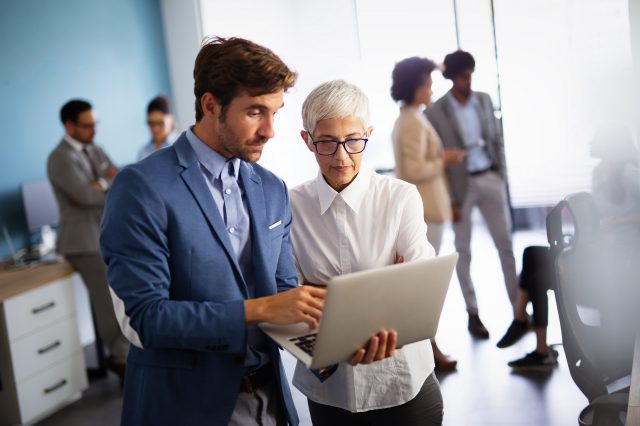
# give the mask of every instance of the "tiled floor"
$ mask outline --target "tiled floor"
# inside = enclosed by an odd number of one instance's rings
[[[502,335],[511,320],[511,313],[500,270],[497,254],[487,233],[482,227],[477,227],[472,240],[472,268],[482,319],[491,333],[490,341],[478,341],[471,338],[466,329],[466,314],[457,279],[452,282],[443,313],[438,336],[439,347],[459,360],[457,371],[440,377],[445,408],[445,426],[467,425],[560,426],[577,424],[577,416],[587,402],[571,379],[561,346],[556,348],[560,351],[560,365],[549,374],[520,375],[512,373],[506,362],[534,349],[535,340],[532,332],[512,348],[497,349],[495,343]],[[106,425],[119,424],[121,403],[118,381],[113,377],[93,383],[82,399],[41,422],[41,426]],[[546,240],[544,230],[515,233],[514,247],[518,264],[524,247],[533,244],[544,244]],[[550,313],[549,343],[560,343],[561,339],[555,306],[551,296]],[[304,396],[293,387],[294,398],[303,426],[311,424]],[[452,233],[447,230],[441,252],[448,253],[453,250]],[[285,353],[284,361],[288,376],[292,375],[295,363],[292,357]]]

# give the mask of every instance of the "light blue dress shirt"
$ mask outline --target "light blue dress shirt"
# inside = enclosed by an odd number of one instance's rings
[[[248,289],[250,298],[255,297],[255,286],[251,251],[252,247],[251,238],[250,218],[246,198],[238,181],[242,159],[236,158],[226,159],[203,142],[189,128],[186,132],[186,136],[198,159],[202,173],[220,214],[226,226],[227,233],[233,248]],[[250,326],[248,330],[248,342],[249,346],[245,363],[247,370],[255,370],[269,361],[267,338],[259,330],[257,326]]]
[[[450,92],[447,95],[453,108],[455,116],[459,126],[464,144],[467,151],[467,169],[469,173],[487,170],[492,166],[492,161],[485,147],[486,143],[482,137],[482,124],[479,117],[477,99],[473,92],[465,105],[460,104]]]

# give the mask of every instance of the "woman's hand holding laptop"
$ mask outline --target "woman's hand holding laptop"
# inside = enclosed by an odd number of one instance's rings
[[[360,364],[367,364],[387,358],[392,357],[395,353],[397,342],[397,332],[394,330],[388,331],[383,329],[376,335],[371,337],[366,348],[359,348],[348,362],[353,366]]]

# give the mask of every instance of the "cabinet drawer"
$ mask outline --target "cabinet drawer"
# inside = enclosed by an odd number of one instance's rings
[[[28,333],[39,329],[67,316],[75,310],[72,282],[70,278],[64,278],[30,291],[8,299],[4,303],[4,308],[8,334],[10,342]]]
[[[81,349],[79,339],[75,315],[72,315],[36,332],[18,339],[11,343],[11,353],[14,375],[16,382],[20,382],[24,379],[46,369],[51,365],[63,360]]]
[[[48,410],[64,403],[73,395],[81,391],[87,387],[87,381],[83,356],[82,352],[78,352],[64,361],[54,365],[45,371],[18,384],[18,401],[20,409],[22,422],[26,424]]]

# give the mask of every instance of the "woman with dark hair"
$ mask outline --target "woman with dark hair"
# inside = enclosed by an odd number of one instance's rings
[[[170,146],[176,140],[179,135],[176,131],[174,118],[169,100],[164,96],[160,95],[151,100],[147,107],[147,122],[151,135],[151,140],[138,152],[138,160],[145,158],[160,149]]]
[[[395,123],[392,135],[396,165],[395,172],[397,177],[415,185],[422,197],[424,209],[424,218],[428,225],[427,230],[428,239],[438,253],[441,243],[444,226],[444,222],[451,219],[451,204],[444,175],[444,165],[460,162],[464,154],[464,149],[443,151],[440,138],[421,110],[431,103],[431,88],[432,82],[431,73],[436,67],[432,61],[426,58],[411,57],[397,63],[392,73],[391,97],[400,104],[400,114]],[[432,343],[436,367],[441,370],[453,370],[458,363],[442,353],[432,338]]]

